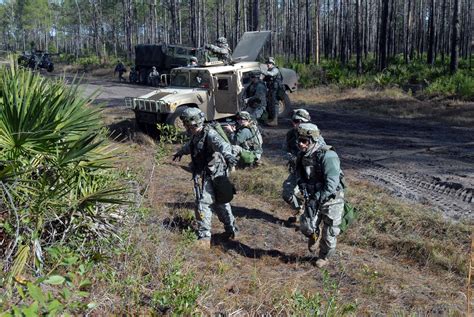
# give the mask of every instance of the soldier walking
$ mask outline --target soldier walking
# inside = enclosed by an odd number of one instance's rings
[[[293,111],[292,122],[293,127],[286,133],[286,141],[284,144],[283,149],[286,153],[288,160],[287,166],[288,164],[289,175],[283,183],[282,189],[282,197],[284,201],[288,203],[295,212],[295,216],[288,219],[289,222],[295,222],[297,217],[303,212],[303,200],[298,195],[300,192],[297,184],[298,178],[296,171],[296,162],[297,156],[300,150],[298,146],[298,128],[301,123],[310,123],[311,119],[310,114],[304,109],[297,109]],[[320,134],[317,142],[321,145],[326,145],[323,137]]]
[[[208,44],[205,45],[205,48],[218,56],[218,60],[223,61],[226,65],[230,63],[232,60],[231,56],[232,52],[225,37],[219,37],[216,42],[216,45]]]
[[[276,126],[278,124],[279,104],[277,93],[282,81],[282,76],[278,68],[275,64],[275,61],[273,57],[270,57],[266,60],[267,70],[263,71],[264,77],[268,91],[267,108],[269,120],[268,125],[272,126]]]
[[[267,89],[265,85],[260,78],[261,72],[259,71],[255,71],[250,74],[251,79],[251,83],[245,90],[243,95],[244,101],[246,105],[245,111],[247,111],[254,119],[262,122],[266,121],[268,114],[266,113],[267,95]]]
[[[343,214],[344,206],[344,187],[342,179],[343,175],[340,165],[339,157],[331,146],[323,145],[319,142],[320,132],[316,125],[309,123],[301,123],[297,129],[298,137],[298,146],[300,150],[297,158],[296,167],[296,172],[298,176],[298,185],[305,197],[305,209],[304,213],[300,218],[300,230],[304,235],[308,237],[308,248],[311,252],[314,245],[315,245],[320,233],[320,226],[322,223],[322,234],[320,239],[318,259],[316,265],[320,268],[328,264],[328,260],[335,252],[337,241],[337,237],[340,232],[340,226]]]
[[[118,77],[120,83],[123,79],[123,81],[126,82],[126,80],[123,76],[123,74],[126,72],[126,68],[124,64],[119,60],[114,70],[114,76],[117,72],[119,76]]]
[[[231,206],[228,201],[223,202],[223,195],[227,195],[228,193],[221,194],[222,190],[230,190],[224,186],[217,184],[217,180],[227,179],[228,172],[228,168],[237,164],[237,159],[232,153],[232,147],[209,125],[204,123],[205,114],[196,108],[187,108],[180,117],[188,132],[191,138],[173,157],[173,161],[180,160],[183,155],[191,154],[192,164],[192,172],[195,183],[196,205],[196,210],[198,245],[203,248],[210,248],[212,211],[216,213],[219,219],[225,225],[225,238],[234,238],[237,232],[237,228],[235,224],[235,219],[232,213]]]

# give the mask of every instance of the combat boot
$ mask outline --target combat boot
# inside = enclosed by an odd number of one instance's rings
[[[327,258],[323,257],[322,258],[318,258],[317,262],[316,260],[316,265],[318,268],[322,268],[328,264],[329,262],[329,260]]]
[[[276,117],[272,119],[267,122],[267,125],[270,126],[277,126],[278,124],[278,118]]]
[[[210,238],[199,238],[195,243],[196,248],[202,250],[209,250],[211,247],[211,242]]]

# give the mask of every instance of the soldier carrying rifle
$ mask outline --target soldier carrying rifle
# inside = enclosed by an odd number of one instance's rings
[[[319,253],[316,265],[320,268],[328,264],[328,260],[335,252],[337,241],[337,236],[340,232],[340,228],[344,207],[344,194],[343,175],[340,165],[339,157],[331,146],[323,145],[319,142],[320,132],[316,125],[309,123],[302,123],[297,127],[299,153],[296,162],[296,171],[298,179],[298,185],[305,198],[305,209],[303,214],[300,218],[300,230],[304,235],[308,237],[308,248],[311,252],[319,237],[320,231],[320,224],[322,224],[322,232],[319,245]]]
[[[231,147],[210,124],[205,124],[205,114],[196,108],[187,108],[180,117],[184,124],[188,133],[191,138],[178,152],[173,155],[173,161],[180,160],[183,155],[191,154],[195,197],[196,197],[196,217],[198,225],[197,232],[198,240],[196,246],[207,249],[210,247],[211,234],[211,226],[212,212],[216,213],[220,221],[224,223],[225,233],[225,238],[234,238],[237,232],[237,228],[235,224],[235,219],[232,213],[230,202],[233,196],[233,188],[227,177],[229,168],[237,164],[237,159],[232,153]],[[202,180],[200,185],[199,178]]]

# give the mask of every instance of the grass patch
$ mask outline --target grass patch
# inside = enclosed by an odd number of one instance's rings
[[[419,205],[400,203],[382,190],[365,182],[353,180],[347,196],[360,210],[359,218],[356,224],[348,230],[347,234],[341,237],[342,242],[353,245],[392,251],[395,255],[405,257],[420,265],[432,268],[450,271],[460,276],[467,274],[467,255],[469,251],[469,244],[472,225],[443,219],[440,215]]]

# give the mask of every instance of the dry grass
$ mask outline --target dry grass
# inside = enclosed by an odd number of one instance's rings
[[[189,157],[178,163],[171,162],[172,148],[158,151],[156,147],[129,142],[120,144],[123,148],[120,169],[136,174],[143,195],[142,216],[129,226],[123,248],[112,258],[98,267],[95,275],[94,300],[101,305],[93,314],[163,314],[153,301],[153,294],[162,288],[168,265],[178,260],[183,263],[182,274],[194,273],[193,284],[202,287],[194,310],[196,314],[215,315],[220,313],[242,315],[308,315],[313,307],[319,307],[330,316],[341,316],[356,309],[357,315],[390,314],[405,315],[412,313],[420,315],[461,315],[465,308],[465,298],[461,292],[464,288],[471,227],[467,224],[451,222],[436,216],[424,206],[400,203],[377,187],[349,176],[349,199],[361,210],[359,219],[339,241],[338,252],[325,272],[315,268],[313,255],[306,252],[306,242],[301,234],[285,221],[291,212],[280,198],[281,185],[287,174],[285,167],[268,161],[262,167],[237,171],[231,176],[239,191],[232,205],[241,232],[236,241],[223,241],[219,234],[224,231],[222,225],[214,216],[212,249],[206,252],[195,249],[189,229],[193,226],[193,201],[191,177],[187,168]]]
[[[465,102],[457,100],[445,99],[420,100],[410,96],[398,89],[393,88],[380,91],[357,89],[349,89],[342,91],[338,88],[329,86],[299,91],[292,95],[292,100],[296,103],[302,106],[309,105],[315,105],[319,107],[329,106],[333,109],[340,109],[363,112],[375,115],[379,115],[403,118],[411,118],[435,120],[461,126],[470,126],[474,125],[474,102]]]

